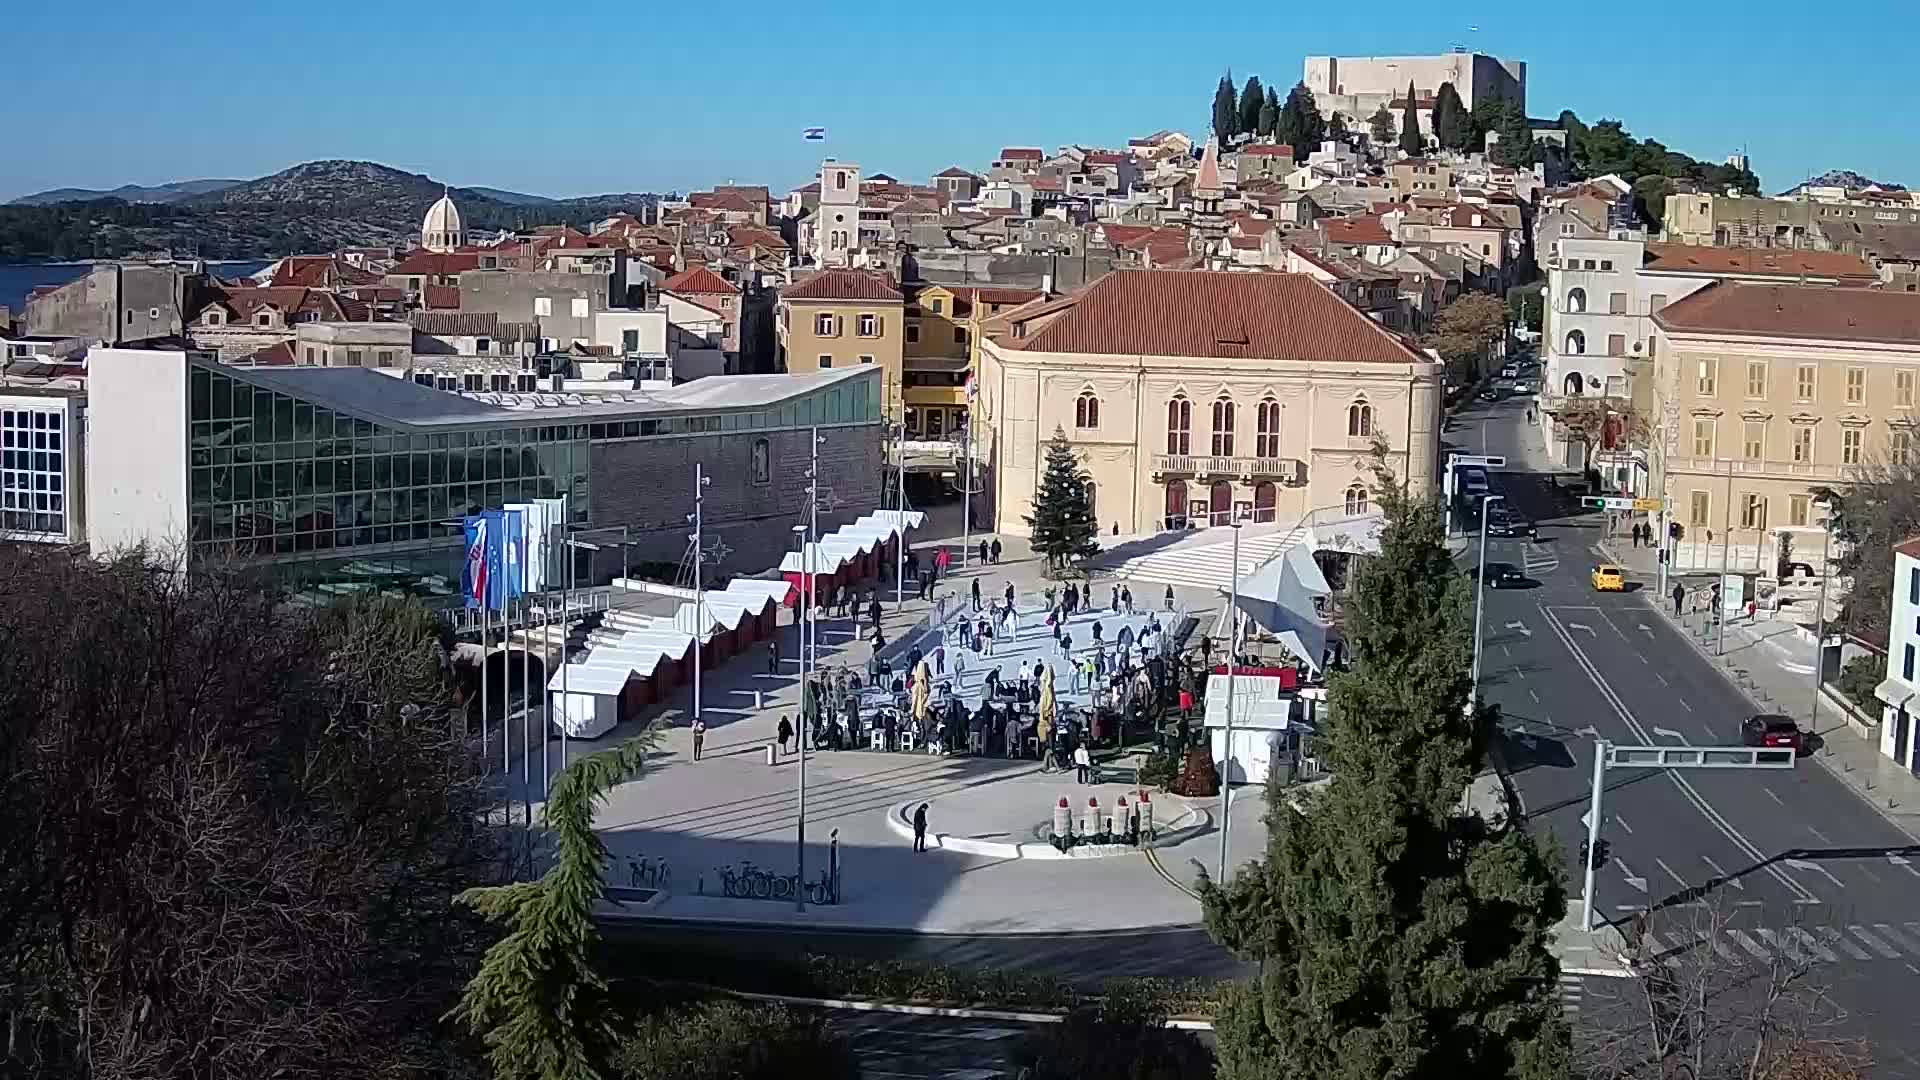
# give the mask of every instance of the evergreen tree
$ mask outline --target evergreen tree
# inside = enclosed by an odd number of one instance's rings
[[[1523,109],[1517,103],[1502,101],[1495,129],[1499,137],[1490,155],[1492,162],[1505,166],[1526,167],[1532,163],[1535,153],[1531,128]]]
[[[1380,552],[1357,566],[1345,625],[1354,666],[1332,677],[1323,749],[1336,780],[1319,794],[1269,799],[1267,851],[1226,884],[1202,882],[1207,925],[1213,936],[1260,971],[1229,994],[1216,1026],[1221,1080],[1374,1080],[1381,1077],[1473,1077],[1482,1080],[1561,1080],[1569,1071],[1570,1037],[1557,992],[1559,968],[1550,948],[1552,929],[1567,909],[1558,858],[1519,826],[1460,811],[1461,795],[1481,765],[1491,724],[1489,714],[1471,715],[1471,592],[1448,553],[1437,505],[1412,498],[1382,464],[1375,464],[1385,522]]]
[[[1212,125],[1215,134],[1223,145],[1236,133],[1238,115],[1234,82],[1230,71],[1221,78],[1217,87],[1213,105]]]
[[[1276,88],[1269,86],[1260,112],[1258,132],[1262,137],[1271,138],[1275,133],[1281,106]]]
[[[1434,137],[1442,148],[1457,151],[1466,151],[1473,145],[1473,131],[1472,118],[1451,82],[1443,82],[1436,92],[1433,119]]]
[[[1384,148],[1394,142],[1397,136],[1397,131],[1393,115],[1383,103],[1369,119],[1369,135],[1374,146]]]
[[[1405,100],[1399,135],[1399,147],[1409,157],[1421,155],[1425,149],[1425,141],[1421,133],[1416,104],[1416,95],[1414,86],[1410,81]]]
[[[1240,93],[1237,110],[1236,133],[1250,136],[1258,130],[1261,109],[1266,99],[1260,78],[1256,75],[1249,77]]]
[[[1329,117],[1326,134],[1327,138],[1344,141],[1348,135],[1346,119],[1343,113],[1336,111]]]
[[[1088,481],[1064,432],[1057,428],[1047,447],[1045,467],[1031,513],[1024,518],[1030,526],[1032,547],[1045,555],[1050,569],[1065,569],[1073,560],[1090,557],[1099,551],[1095,539],[1098,529],[1089,500]]]
[[[1298,158],[1315,150],[1325,134],[1326,125],[1311,91],[1302,83],[1298,83],[1290,92],[1282,109],[1276,131],[1278,139],[1294,147]]]

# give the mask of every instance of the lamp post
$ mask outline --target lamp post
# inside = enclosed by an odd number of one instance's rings
[[[1481,510],[1479,554],[1479,563],[1476,576],[1476,590],[1473,661],[1472,667],[1471,692],[1468,708],[1470,714],[1477,707],[1481,664],[1486,562],[1487,520],[1491,504],[1498,501],[1505,501],[1503,496],[1490,494],[1482,497]]]
[[[904,515],[906,508],[905,485],[905,426],[902,422],[896,429],[895,449],[897,454],[896,523],[896,606],[903,604],[904,594],[904,550],[905,538]],[[857,614],[854,621],[857,630],[858,619]]]
[[[1830,577],[1829,566],[1831,535],[1839,523],[1837,500],[1830,490],[1820,501],[1827,511],[1823,531],[1820,593],[1816,613],[1816,632],[1809,723],[1810,732],[1818,727],[1818,704],[1824,673],[1825,610],[1827,601],[1827,583]]]
[[[1239,574],[1239,547],[1241,524],[1237,511],[1229,510],[1229,525],[1233,531],[1229,605],[1228,678],[1223,752],[1220,769],[1221,825],[1218,878],[1223,885],[1227,882],[1230,826],[1230,775],[1234,754],[1232,741],[1237,677],[1237,651],[1240,623],[1237,605]]]
[[[693,525],[693,569],[696,615],[696,625],[704,632],[705,620],[702,558],[703,554],[702,542],[704,489],[710,485],[710,478],[704,475],[702,464],[696,462],[694,486],[694,512],[687,517]],[[692,701],[693,719],[698,720],[702,714],[702,643],[697,639],[694,654]]]
[[[798,770],[798,814],[796,832],[796,863],[799,886],[795,891],[796,910],[805,911],[805,850],[807,741],[811,719],[808,708],[812,692],[811,675],[817,664],[817,621],[810,616],[817,588],[815,573],[817,569],[818,511],[820,503],[818,448],[824,440],[815,426],[811,430],[810,463],[807,473],[808,523],[796,529],[804,529],[802,567],[807,590],[808,620],[802,624],[800,721],[796,729],[799,759]],[[812,656],[808,655],[810,637]]]

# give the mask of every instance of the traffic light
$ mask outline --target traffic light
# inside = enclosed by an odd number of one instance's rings
[[[1603,839],[1599,841],[1597,847],[1590,849],[1588,839],[1582,838],[1579,844],[1579,858],[1583,865],[1596,871],[1604,866],[1610,858],[1610,847],[1609,842]]]

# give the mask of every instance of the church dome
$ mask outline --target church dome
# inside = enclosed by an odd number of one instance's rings
[[[464,231],[461,217],[457,208],[448,195],[444,194],[427,211],[422,224],[422,246],[431,251],[452,251],[464,241]]]

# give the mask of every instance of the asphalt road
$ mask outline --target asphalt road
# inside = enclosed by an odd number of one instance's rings
[[[1727,957],[1804,956],[1851,1014],[1851,1029],[1873,1041],[1883,1075],[1920,1077],[1920,1033],[1890,1005],[1920,990],[1920,855],[1908,838],[1819,765],[1805,760],[1790,771],[1612,771],[1607,775],[1601,828],[1612,858],[1596,875],[1597,914],[1623,922],[1642,912],[1659,948],[1723,950]],[[1446,436],[1459,452],[1503,454],[1509,465],[1493,474],[1494,488],[1540,527],[1538,540],[1489,538],[1487,559],[1521,565],[1531,580],[1528,587],[1487,591],[1485,602],[1482,695],[1503,710],[1505,740],[1527,812],[1561,839],[1576,896],[1580,885],[1576,846],[1584,835],[1596,736],[1621,745],[1738,745],[1738,726],[1754,706],[1646,604],[1659,602],[1653,583],[1624,594],[1594,593],[1588,581],[1601,514],[1570,509],[1539,474],[1523,467],[1524,406],[1516,401],[1467,409]],[[1702,910],[1716,913],[1707,941],[1697,940]]]

